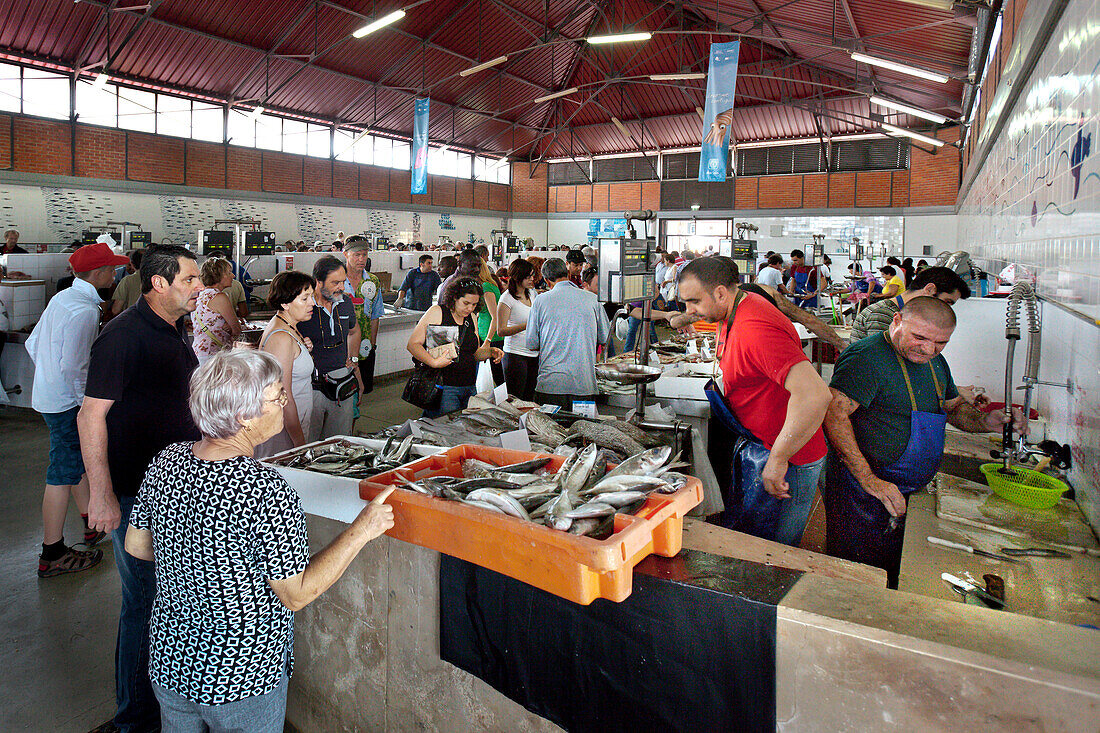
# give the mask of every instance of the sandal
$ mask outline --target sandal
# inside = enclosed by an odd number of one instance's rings
[[[61,557],[53,561],[46,561],[39,559],[38,576],[44,578],[91,569],[102,560],[103,552],[99,549],[94,549],[83,551],[69,547]]]
[[[107,533],[101,531],[89,530],[84,531],[84,540],[83,544],[90,548],[93,547],[105,539]]]

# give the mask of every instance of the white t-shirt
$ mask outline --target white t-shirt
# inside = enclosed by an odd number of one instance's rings
[[[500,299],[500,304],[507,305],[510,309],[510,314],[506,326],[512,326],[527,323],[531,307],[514,298],[509,291],[505,290]],[[503,350],[507,353],[523,356],[538,357],[539,352],[526,348],[526,331],[522,331],[505,337]],[[532,301],[536,294],[528,289],[527,294],[528,299]]]
[[[758,284],[767,285],[777,289],[783,284],[782,271],[772,267],[768,266],[758,273],[756,281]]]

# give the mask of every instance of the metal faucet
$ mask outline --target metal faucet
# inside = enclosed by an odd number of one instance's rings
[[[1016,342],[1020,340],[1020,308],[1022,303],[1026,303],[1028,320],[1028,349],[1024,377],[1023,417],[1029,420],[1032,391],[1038,380],[1041,340],[1041,327],[1037,297],[1032,287],[1027,282],[1017,282],[1011,290],[1006,310],[1006,328],[1005,335],[1008,342],[1005,375],[1005,402],[1004,413],[1007,419],[1003,431],[1001,458],[1003,464],[1001,469],[1002,473],[1011,473],[1011,465],[1014,458],[1025,458],[1029,452],[1024,436],[1020,435],[1017,444],[1013,445],[1012,405],[1013,385],[1012,371]]]

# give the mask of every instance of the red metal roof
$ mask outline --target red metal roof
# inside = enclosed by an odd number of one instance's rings
[[[952,117],[959,117],[973,27],[951,13],[891,0],[725,0],[718,4],[684,0],[681,6],[659,0],[438,0],[402,5],[400,0],[190,0],[68,0],[9,0],[0,7],[0,52],[67,67],[97,67],[110,59],[109,73],[117,79],[174,88],[236,102],[261,103],[269,109],[406,136],[411,132],[413,98],[424,93],[432,98],[431,139],[467,148],[524,156],[596,154],[698,145],[701,125],[694,108],[703,105],[705,81],[654,82],[648,75],[686,70],[705,71],[709,42],[742,38],[733,132],[738,142],[779,139],[861,131],[875,126],[867,96],[874,91]],[[852,62],[849,50],[862,50],[953,75],[946,85]],[[596,47],[583,42],[586,35],[646,28],[655,34],[648,42]],[[351,31],[398,7],[407,7],[406,18],[363,39],[351,38]],[[503,54],[509,61],[466,78],[458,72]],[[579,90],[566,97],[535,104],[535,99],[572,86]],[[919,128],[922,121],[892,114],[889,122]],[[616,116],[631,132],[629,139],[610,120]]]

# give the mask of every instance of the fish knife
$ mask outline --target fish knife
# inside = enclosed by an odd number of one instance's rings
[[[978,586],[945,572],[941,574],[941,579],[946,582],[960,592],[972,594],[991,607],[998,610],[1004,608],[1004,602]]]
[[[1018,559],[1001,554],[989,552],[975,548],[971,546],[932,536],[928,536],[927,539],[929,543],[954,549],[985,557],[1007,562],[1016,563],[1021,562]]]

